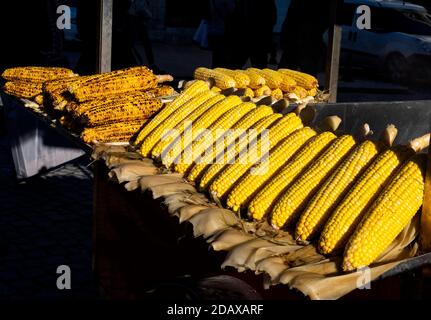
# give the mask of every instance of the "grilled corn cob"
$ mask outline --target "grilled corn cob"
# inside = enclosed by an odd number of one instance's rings
[[[158,97],[169,96],[174,94],[175,92],[174,88],[170,86],[166,85],[162,85],[157,87],[156,88],[145,91],[143,91],[147,96],[151,98]]]
[[[212,78],[215,82],[215,85],[221,89],[225,89],[235,87],[236,83],[234,79],[230,76],[218,71],[202,67],[200,67],[195,70],[194,74],[194,78],[199,80],[203,80],[206,81]]]
[[[244,73],[248,76],[250,80],[249,87],[252,89],[257,89],[266,84],[265,78],[259,73],[255,71],[249,69],[241,71]]]
[[[297,82],[291,77],[284,73],[273,71],[276,72],[281,76],[282,80],[282,81],[279,88],[284,92],[288,92],[292,90],[297,84]]]
[[[288,76],[295,80],[298,86],[300,86],[308,90],[315,88],[318,86],[318,82],[316,78],[308,74],[288,69],[280,69],[277,71]]]
[[[113,124],[105,125],[93,128],[87,128],[82,132],[81,137],[86,143],[92,143],[96,141],[100,143],[115,142],[128,142],[139,130],[143,126],[147,120],[135,120],[131,121],[123,122],[118,122]]]
[[[74,75],[73,71],[69,69],[65,68],[53,67],[18,67],[6,69],[2,74],[2,77],[7,80],[14,81],[19,81],[42,82],[59,78],[70,77]]]
[[[224,74],[233,78],[236,84],[235,88],[247,88],[250,83],[250,79],[249,76],[240,70],[232,70],[224,68],[215,68],[214,70]]]
[[[246,207],[251,199],[256,193],[284,163],[286,163],[303,144],[312,137],[316,135],[316,132],[312,129],[308,127],[304,127],[292,133],[278,145],[271,149],[268,159],[259,163],[241,178],[229,194],[227,198],[227,206],[237,212],[242,207]]]
[[[404,146],[397,146],[387,150],[378,155],[376,159],[370,164],[366,170],[357,180],[347,194],[337,206],[326,223],[320,236],[319,243],[319,251],[325,254],[329,254],[341,249],[345,244],[362,218],[367,209],[388,182],[392,174],[396,170],[409,158],[418,150],[429,144],[429,135],[428,140],[424,139],[420,145],[413,148]],[[415,142],[420,140],[415,139],[411,145],[412,147]]]
[[[196,107],[198,107],[203,104],[209,99],[215,96],[217,94],[209,90],[199,94],[193,98],[182,107],[173,112],[170,116],[165,119],[152,133],[143,140],[140,150],[141,155],[145,157],[149,156],[152,150],[158,142],[162,140],[167,131],[172,129],[185,118],[189,114],[194,111]]]
[[[146,95],[141,94],[141,97],[135,96],[133,100],[129,97],[124,98],[120,98],[110,103],[93,108],[83,113],[81,117],[81,122],[88,126],[98,126],[116,121],[122,122],[123,121],[129,121],[135,119],[146,119],[161,108],[162,104],[159,99],[148,99]]]
[[[293,132],[303,127],[302,124],[301,119],[292,113],[291,113],[276,121],[269,129],[268,136],[268,145],[265,147],[262,135],[257,138],[256,142],[251,143],[256,145],[255,150],[258,150],[258,152],[254,152],[249,149],[240,151],[240,156],[237,162],[227,166],[217,177],[211,185],[210,184],[209,190],[212,196],[219,199],[226,196],[226,193],[231,189],[238,179],[248,171],[253,165],[263,158],[267,158],[269,150],[284,138]],[[259,152],[261,148],[266,149],[263,154]]]
[[[175,171],[178,172],[183,173],[189,170],[193,163],[200,162],[202,157],[202,153],[215,142],[220,135],[222,135],[238,121],[250,111],[256,107],[253,103],[243,103],[233,108],[220,117],[208,127],[207,132],[210,136],[205,136],[205,131],[202,136],[198,136],[193,142],[191,147],[192,157],[183,154],[183,158],[175,166]],[[186,159],[193,159],[189,162],[184,161]]]
[[[349,240],[344,254],[343,267],[344,271],[351,271],[358,268],[370,265],[391,243],[415,215],[421,206],[423,201],[424,193],[424,185],[426,161],[425,155],[417,155],[403,165],[395,174],[388,185],[384,189],[365,215],[352,236]]]
[[[95,81],[94,80],[86,84],[73,83],[69,88],[69,90],[77,101],[82,102],[97,98],[103,95],[111,95],[115,94],[118,95],[137,90],[147,90],[156,88],[158,82],[157,77],[149,71],[141,74],[125,74],[116,76],[105,80]]]
[[[40,83],[35,82],[17,81],[10,81],[6,82],[3,88],[4,92],[10,95],[12,95],[21,98],[32,99],[41,94],[42,92],[42,84]]]
[[[221,116],[228,111],[242,103],[241,99],[236,96],[230,96],[217,103],[213,106],[205,113],[200,116],[192,123],[192,127],[190,132],[183,132],[177,141],[173,143],[170,155],[162,156],[162,162],[166,167],[170,167],[174,163],[179,163],[181,160],[181,155],[183,151],[187,152],[191,146],[192,142],[200,131],[206,129],[215,121]],[[185,159],[185,161],[190,161],[189,159]],[[186,154],[190,156],[190,153]]]
[[[280,195],[298,175],[304,168],[321,154],[336,137],[332,132],[324,132],[314,137],[303,146],[301,148],[278,172],[265,187],[261,189],[251,201],[248,210],[249,215],[256,220],[260,220],[270,212],[276,200]]]
[[[274,113],[270,115],[265,117],[260,120],[250,128],[246,134],[241,136],[238,142],[233,143],[233,145],[228,145],[227,151],[223,150],[216,155],[215,162],[207,168],[203,174],[199,184],[200,190],[207,190],[209,186],[222,170],[230,163],[234,163],[235,159],[239,156],[240,151],[244,149],[249,141],[254,141],[258,137],[275,122],[282,117],[282,115]]]
[[[238,137],[243,134],[251,127],[259,121],[265,117],[273,114],[272,108],[265,106],[261,106],[252,110],[248,113],[236,123],[232,126],[231,131],[228,136],[224,136],[219,138],[214,144],[205,150],[204,155],[199,162],[194,164],[193,167],[187,177],[188,180],[193,182],[200,178],[204,170],[210,166],[215,160],[217,153],[217,149],[221,144],[223,147],[221,152],[227,152],[227,151],[231,145],[229,142],[235,143]]]
[[[43,94],[39,94],[41,95],[37,95],[34,99],[34,100],[37,104],[42,105],[44,104],[44,98]]]
[[[209,90],[207,84],[203,81],[195,81],[187,88],[176,98],[171,102],[166,104],[164,108],[149,122],[143,128],[136,139],[135,144],[140,144],[144,138],[145,138],[164,120],[174,111],[179,108],[183,105],[188,101],[200,93]]]
[[[207,91],[187,102],[190,105],[189,112],[186,116],[181,115],[178,117],[175,115],[170,117],[163,123],[163,127],[164,131],[168,130],[173,128],[174,137],[164,137],[159,141],[155,145],[151,150],[151,154],[152,158],[160,158],[163,153],[163,156],[167,155],[173,156],[166,149],[175,141],[177,140],[184,131],[185,127],[185,121],[192,122],[194,121],[218,102],[222,101],[225,97],[219,94],[211,97],[205,101],[202,99],[201,95],[207,95]],[[188,110],[186,108],[182,110]],[[159,132],[163,132],[160,129]]]

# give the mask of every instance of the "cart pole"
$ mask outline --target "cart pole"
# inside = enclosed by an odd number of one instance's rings
[[[326,62],[326,67],[325,88],[329,93],[329,102],[334,103],[337,101],[337,94],[339,71],[340,48],[341,46],[342,28],[339,24],[339,18],[338,20],[339,10],[343,6],[343,1],[337,0],[332,0],[330,10],[330,20],[329,35],[328,48]]]
[[[113,5],[113,0],[100,0],[99,12],[98,45],[97,60],[97,64],[96,69],[98,73],[103,73],[111,71],[111,65],[112,43],[112,27]]]

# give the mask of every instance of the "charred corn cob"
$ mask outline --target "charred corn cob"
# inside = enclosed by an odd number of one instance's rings
[[[14,81],[19,81],[42,82],[59,78],[70,77],[75,75],[72,70],[66,68],[52,67],[17,67],[15,68],[6,69],[2,74],[2,77],[7,80]]]
[[[318,86],[318,82],[316,78],[308,74],[288,69],[280,69],[277,71],[288,76],[295,80],[298,86],[300,86],[308,90],[315,88]]]
[[[287,224],[298,215],[305,206],[310,198],[318,189],[334,168],[338,166],[348,154],[356,144],[354,137],[350,135],[345,135],[336,139],[322,155],[312,163],[305,173],[298,178],[283,194],[275,204],[271,219],[271,223],[274,228],[280,228]]]
[[[86,84],[73,83],[69,88],[69,90],[76,100],[80,102],[84,102],[90,100],[106,95],[118,95],[137,90],[145,90],[154,89],[157,85],[157,79],[155,75],[148,71],[148,72],[141,74],[126,74],[120,75],[104,80],[90,82]]]
[[[235,159],[237,158],[240,151],[244,149],[250,141],[254,141],[258,137],[275,122],[282,117],[282,115],[274,113],[270,115],[265,117],[260,120],[255,124],[243,135],[241,135],[240,139],[232,145],[228,146],[227,150],[223,150],[217,154],[215,158],[215,162],[206,169],[201,178],[199,186],[201,190],[207,190],[209,186],[222,170],[230,163],[234,163]]]
[[[384,188],[379,196],[367,212],[352,236],[349,240],[344,254],[343,267],[344,271],[351,271],[358,268],[370,265],[391,243],[415,215],[421,206],[423,201],[424,193],[424,185],[426,161],[425,155],[417,155],[403,165],[393,177],[388,185]]]
[[[250,80],[249,87],[252,89],[257,89],[265,85],[266,83],[265,78],[257,72],[249,69],[241,71],[244,73],[248,76]]]
[[[250,79],[248,75],[244,73],[240,70],[232,70],[224,68],[215,68],[214,70],[222,73],[233,78],[236,84],[235,88],[246,88],[248,87],[250,83]]]
[[[44,104],[44,98],[43,94],[39,94],[41,95],[37,95],[34,99],[34,100],[37,104],[42,105]]]
[[[41,94],[42,92],[42,84],[40,83],[35,82],[15,81],[10,81],[6,82],[3,88],[4,92],[10,95],[12,95],[21,98],[32,99]]]
[[[143,91],[147,96],[151,98],[158,97],[169,96],[175,93],[175,91],[173,87],[166,85],[162,85],[157,87],[156,88],[145,91]]]
[[[141,155],[145,157],[149,156],[152,150],[159,141],[164,140],[164,136],[166,132],[172,129],[179,123],[183,120],[198,107],[198,108],[217,94],[213,92],[208,90],[199,94],[186,103],[181,107],[176,110],[161,123],[157,127],[154,131],[143,140],[140,150]]]
[[[246,147],[248,149],[240,151],[240,156],[237,162],[227,166],[217,177],[211,185],[210,184],[209,190],[212,196],[219,199],[225,197],[227,193],[235,184],[237,180],[241,178],[254,164],[268,157],[269,150],[287,136],[293,132],[303,127],[301,119],[292,113],[290,113],[280,119],[271,126],[267,133],[267,145],[265,145],[264,136],[260,135],[255,142]],[[252,148],[255,143],[256,147]]]
[[[249,215],[256,220],[260,220],[270,212],[276,200],[281,194],[285,190],[304,168],[320,155],[337,137],[331,132],[324,132],[314,137],[303,146],[301,148],[276,174],[267,185],[262,188],[251,201],[248,210]]]
[[[303,144],[312,137],[316,135],[316,132],[307,126],[296,131],[291,134],[279,144],[270,150],[269,157],[258,164],[244,175],[238,182],[229,194],[227,198],[227,206],[237,212],[242,207],[246,207],[251,199],[256,193],[281,166],[288,161]]]
[[[175,172],[185,173],[192,165],[196,161],[200,162],[202,153],[209,147],[222,135],[230,128],[241,118],[251,110],[256,107],[253,103],[243,103],[228,111],[209,126],[202,134],[197,136],[197,138],[193,140],[191,147],[189,148],[192,156],[183,153],[182,158],[175,166]],[[186,162],[185,159],[191,159],[191,162]]]
[[[147,120],[133,120],[135,121],[119,122],[112,124],[100,126],[93,128],[87,128],[82,132],[81,137],[86,143],[92,143],[96,141],[100,143],[115,142],[128,142],[139,130],[143,126]]]
[[[162,157],[162,162],[166,167],[170,167],[174,163],[179,163],[181,160],[181,154],[183,151],[187,152],[193,141],[200,131],[206,129],[215,121],[221,116],[228,111],[242,103],[241,99],[236,96],[230,96],[217,103],[213,106],[205,113],[200,116],[192,123],[192,127],[190,132],[183,132],[177,141],[173,143],[170,151],[173,151],[168,155]],[[190,161],[189,159],[185,159],[185,161]]]
[[[382,148],[382,144],[368,140],[359,145],[355,149],[343,162],[325,182],[309,203],[300,218],[296,228],[296,238],[300,240],[305,241],[317,234],[321,229],[331,213],[331,211],[344,194],[351,188],[356,179],[377,155]]]
[[[199,162],[194,164],[187,178],[190,181],[195,181],[201,177],[203,171],[211,165],[215,160],[216,154],[217,156],[217,151],[227,152],[231,144],[235,144],[235,142],[240,135],[245,134],[246,130],[247,130],[263,118],[273,114],[272,108],[265,106],[261,106],[252,110],[248,113],[236,123],[231,127],[232,131],[229,132],[229,135],[221,137],[211,146],[205,150],[204,155]],[[223,146],[222,148],[218,147],[221,145]],[[217,150],[217,148],[223,149],[221,150]]]
[[[169,148],[170,144],[177,140],[184,131],[186,125],[185,120],[191,123],[194,121],[213,106],[217,103],[221,101],[226,97],[219,94],[212,97],[201,103],[202,99],[203,98],[199,95],[194,98],[186,104],[190,104],[190,112],[184,117],[180,121],[175,120],[171,121],[172,117],[170,117],[163,123],[164,131],[168,130],[173,128],[172,132],[175,133],[173,137],[164,137],[159,141],[155,145],[151,150],[151,154],[152,158],[160,158],[162,154],[164,155],[168,154],[167,148]],[[200,94],[204,96],[207,92]],[[172,124],[176,121],[176,125]]]
[[[183,105],[188,101],[200,93],[209,90],[207,84],[203,81],[195,81],[176,98],[171,102],[166,104],[164,108],[149,122],[143,128],[136,139],[135,144],[140,144],[144,138],[145,138],[164,120],[174,111],[179,108]]]
[[[145,119],[161,108],[162,104],[159,99],[149,99],[143,94],[140,99],[136,98],[137,99],[132,101],[125,99],[120,99],[110,104],[100,106],[89,110],[83,113],[81,117],[81,122],[90,127],[103,125],[103,124],[115,121],[120,121],[118,122],[134,119]]]
[[[392,174],[409,158],[415,153],[413,147],[397,146],[380,153],[377,157],[357,180],[347,194],[337,206],[326,223],[320,236],[319,243],[319,251],[325,254],[329,254],[342,248],[345,244],[364,215],[368,208],[388,182]],[[421,145],[415,150],[420,150]],[[429,135],[427,144],[429,144]]]
[[[225,89],[235,87],[236,83],[234,79],[230,76],[218,71],[202,67],[200,67],[195,70],[194,74],[194,78],[199,80],[203,80],[206,81],[212,78],[215,82],[215,85],[221,89]]]

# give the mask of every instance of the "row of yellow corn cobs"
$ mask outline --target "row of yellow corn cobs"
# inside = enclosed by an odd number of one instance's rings
[[[144,122],[162,107],[162,103],[158,97],[172,95],[175,90],[171,87],[159,83],[172,80],[170,76],[156,76],[147,67],[139,66],[97,75],[85,76],[74,75],[71,70],[63,68],[31,67],[19,67],[5,70],[1,77],[9,81],[4,86],[5,92],[21,98],[33,99],[38,103],[43,105],[47,111],[55,110],[61,114],[60,122],[67,126],[78,130],[85,128],[81,135],[85,142],[90,143],[94,141],[103,142],[126,142],[137,132]]]
[[[196,184],[199,189],[210,194],[214,199],[235,211],[245,209],[251,218],[258,220],[266,218],[276,228],[293,226],[298,241],[315,240],[322,254],[333,254],[345,249],[343,267],[347,271],[371,264],[389,245],[416,214],[423,200],[425,162],[423,155],[415,154],[429,145],[429,134],[417,139],[408,146],[392,146],[388,143],[357,138],[351,135],[336,136],[333,132],[323,132],[303,125],[300,118],[294,114],[281,115],[273,112],[272,108],[242,101],[238,96],[225,96],[210,90],[205,82],[197,80],[145,125],[138,135],[135,143],[142,155],[160,161],[169,169],[183,173],[186,179]],[[241,143],[242,132],[252,129],[254,135],[250,142],[259,150],[264,144],[270,152],[252,153],[249,146]],[[216,134],[233,129],[227,136]],[[210,137],[202,135],[203,128]]]
[[[212,79],[214,85],[211,90],[218,92],[231,88],[244,89],[243,94],[253,99],[260,98],[264,96],[270,96],[277,100],[285,98],[295,101],[300,101],[306,98],[314,98],[318,93],[318,82],[316,78],[308,74],[288,69],[277,69],[279,70],[250,68],[243,70],[234,70],[223,68],[208,69],[210,68],[198,67],[194,73],[194,79],[209,81]]]

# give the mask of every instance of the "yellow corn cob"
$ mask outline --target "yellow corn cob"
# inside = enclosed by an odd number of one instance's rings
[[[34,100],[37,104],[42,105],[44,104],[44,98],[43,94],[39,94],[41,95],[37,95],[34,99]]]
[[[268,128],[275,122],[282,117],[282,115],[274,113],[264,118],[263,118],[253,125],[245,135],[245,139],[239,139],[239,141],[228,147],[227,151],[223,150],[215,157],[215,162],[207,168],[203,174],[199,184],[200,190],[207,190],[209,186],[222,170],[230,163],[234,163],[236,157],[237,159],[239,152],[247,145],[245,145],[248,141],[253,140],[253,137],[258,137],[262,132]]]
[[[253,89],[257,89],[265,85],[266,83],[265,78],[259,73],[256,72],[249,69],[245,70],[242,70],[242,72],[246,74],[249,78],[250,79],[249,88]]]
[[[318,90],[317,88],[314,88],[307,90],[308,96],[310,96],[314,97],[318,94]]]
[[[245,98],[246,97],[254,98],[254,91],[252,89],[248,88],[246,88],[244,94]]]
[[[354,137],[350,135],[343,135],[335,140],[323,154],[310,165],[306,170],[283,194],[275,204],[271,219],[271,223],[274,228],[280,228],[287,224],[297,216],[303,209],[309,200],[322,184],[325,179],[331,174],[331,171],[339,165],[356,144]]]
[[[193,122],[190,132],[183,132],[177,141],[173,144],[169,154],[165,156],[162,156],[162,162],[166,167],[170,167],[174,162],[177,163],[181,160],[181,153],[189,147],[193,141],[199,131],[206,129],[215,121],[221,116],[228,111],[242,103],[242,100],[237,96],[230,96],[217,103]]]
[[[325,182],[309,203],[302,214],[296,227],[296,238],[300,240],[305,241],[314,236],[319,232],[328,218],[332,211],[345,193],[351,188],[355,180],[372,161],[377,155],[382,148],[382,144],[368,140],[359,145],[355,149],[343,162]]]
[[[7,80],[14,81],[21,81],[42,82],[59,78],[69,77],[74,76],[73,71],[69,69],[56,67],[18,67],[7,69],[3,72],[2,77]]]
[[[199,94],[186,103],[181,107],[176,110],[161,123],[157,127],[152,133],[142,140],[140,151],[141,155],[145,157],[149,156],[151,151],[154,147],[159,141],[163,140],[163,137],[167,130],[171,130],[179,123],[183,120],[192,112],[202,104],[216,95],[217,94],[209,90],[208,90]]]
[[[166,85],[162,85],[157,87],[156,88],[145,91],[144,92],[147,96],[151,98],[156,97],[160,97],[173,95],[175,92],[174,88],[170,86]]]
[[[219,88],[215,86],[214,85],[211,89],[211,91],[218,93],[220,93],[222,90]]]
[[[202,67],[200,67],[195,70],[194,74],[194,78],[200,80],[205,80],[205,81],[211,78],[213,78],[215,82],[215,85],[221,89],[225,89],[235,87],[236,83],[234,79],[230,76],[226,75],[226,74],[219,71],[214,70]]]
[[[214,70],[222,73],[233,78],[236,84],[236,88],[246,88],[248,87],[250,83],[250,79],[248,75],[247,75],[241,71],[237,70],[232,70],[224,68],[215,68]]]
[[[295,94],[299,99],[303,99],[308,96],[308,91],[304,88],[299,86],[295,86],[292,91],[288,92],[287,96],[288,95],[291,94]]]
[[[188,101],[200,93],[209,90],[208,85],[203,81],[195,81],[176,98],[171,102],[166,104],[156,116],[149,122],[143,128],[136,139],[135,144],[140,144],[144,138],[145,138],[164,120],[174,111],[179,108],[183,105]]]
[[[249,171],[242,177],[229,194],[227,198],[227,206],[237,212],[242,207],[246,207],[251,199],[272,175],[276,173],[279,168],[288,161],[303,144],[312,137],[316,135],[316,132],[312,129],[308,127],[304,127],[292,133],[278,145],[271,149],[268,159],[263,161],[256,165],[253,169]]]
[[[254,96],[257,98],[263,96],[267,96],[271,95],[271,89],[267,86],[265,85],[259,88],[254,91]]]
[[[252,103],[243,103],[230,110],[220,117],[208,127],[207,131],[210,135],[210,137],[205,136],[205,132],[202,137],[199,137],[193,141],[191,148],[192,155],[191,160],[193,161],[186,161],[184,160],[191,157],[184,155],[180,162],[175,165],[175,172],[183,173],[189,170],[193,163],[201,161],[201,157],[203,152],[215,142],[220,135],[222,135],[238,121],[250,111],[256,107],[256,105]]]
[[[350,239],[346,247],[343,263],[343,270],[347,271],[351,271],[358,268],[370,265],[391,243],[415,215],[423,203],[426,160],[425,155],[417,155],[405,163],[401,168],[394,176],[370,208]]]
[[[228,137],[221,137],[217,140],[215,144],[205,150],[204,155],[199,162],[194,164],[192,169],[187,177],[188,180],[193,182],[200,178],[204,170],[210,166],[215,161],[216,153],[216,146],[223,144],[223,149],[224,151],[228,149],[230,145],[226,140],[232,141],[233,144],[235,144],[236,139],[243,133],[262,119],[274,113],[273,112],[272,108],[265,106],[259,106],[248,113],[242,118],[234,125],[231,127],[232,131]]]
[[[137,95],[130,99],[131,96],[116,99],[110,103],[100,105],[85,112],[81,116],[81,122],[90,127],[97,126],[108,123],[117,122],[128,121],[136,119],[146,119],[152,115],[155,112],[161,108],[162,104],[159,99],[148,99],[146,95],[142,94],[139,96]]]
[[[273,90],[271,93],[271,95],[274,99],[279,100],[283,98],[283,94],[282,90],[278,88],[278,89]]]
[[[126,74],[120,75],[104,80],[96,81],[92,81],[85,84],[73,83],[69,88],[69,90],[77,101],[83,102],[97,98],[106,95],[118,95],[137,90],[147,90],[156,88],[157,84],[157,77],[149,71],[141,74]]]
[[[288,69],[280,69],[277,71],[288,76],[292,78],[296,81],[297,85],[302,87],[308,90],[315,88],[318,86],[318,82],[316,78],[308,74]]]
[[[292,90],[297,84],[297,82],[291,77],[284,73],[273,71],[276,72],[281,76],[282,80],[282,81],[279,88],[284,92],[288,92]]]
[[[291,133],[303,127],[301,119],[292,113],[291,113],[278,120],[269,128],[268,137],[269,139],[268,146],[262,145],[262,136],[259,136],[255,142],[256,146],[257,154],[253,154],[248,148],[248,146],[240,152],[240,156],[237,162],[227,166],[217,177],[211,185],[210,184],[209,190],[212,196],[216,198],[221,198],[225,197],[227,193],[235,184],[237,180],[241,178],[249,169],[263,157],[267,157],[270,149]],[[261,152],[262,146],[265,151]]]
[[[281,76],[276,71],[268,69],[263,69],[263,70],[255,68],[249,68],[248,70],[255,72],[261,75],[265,80],[265,84],[272,90],[279,88],[282,81],[283,80]]]
[[[12,95],[21,98],[31,99],[42,93],[42,83],[33,82],[15,81],[10,81],[6,82],[3,88],[4,92],[10,95]]]
[[[324,254],[329,254],[342,248],[363,216],[366,210],[388,181],[393,172],[408,158],[414,154],[413,150],[404,146],[397,146],[381,153],[370,165],[362,175],[361,175],[347,194],[337,206],[323,228],[319,241],[319,250]]]
[[[218,94],[205,101],[199,105],[201,98],[199,95],[193,99],[188,102],[190,106],[188,115],[184,117],[173,126],[172,122],[168,123],[163,130],[168,130],[173,128],[173,132],[177,133],[176,137],[161,139],[154,147],[151,151],[152,158],[158,159],[163,154],[167,154],[173,156],[165,151],[176,138],[178,139],[180,135],[184,132],[185,126],[185,121],[192,122],[194,121],[209,109],[217,103],[223,100],[225,96]]]
[[[146,120],[132,120],[134,121],[119,122],[111,124],[100,126],[93,128],[87,128],[82,132],[81,137],[86,143],[92,143],[96,141],[100,143],[115,142],[128,142],[139,130],[145,123]]]
[[[261,189],[251,201],[248,210],[249,215],[256,220],[260,220],[270,212],[276,200],[281,194],[300,173],[303,169],[320,155],[330,144],[336,137],[332,132],[323,132],[310,140],[281,168],[274,177],[272,177],[270,182]]]

